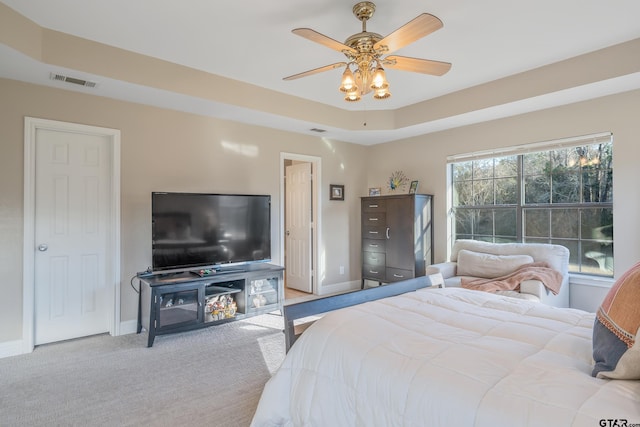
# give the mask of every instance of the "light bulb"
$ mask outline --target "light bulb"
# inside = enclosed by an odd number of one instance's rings
[[[352,72],[348,65],[343,74],[341,84],[339,90],[346,93],[353,91],[357,91],[358,87],[357,86]]]
[[[374,95],[372,96],[376,99],[385,99],[391,96],[391,94],[388,89],[388,84],[387,87],[379,89],[376,89]]]
[[[388,88],[388,84],[384,70],[381,66],[378,66],[375,71],[372,77],[371,85],[371,89],[375,90]]]
[[[344,99],[349,102],[355,102],[360,100],[361,98],[357,90],[352,90],[354,91],[347,92],[347,93]]]

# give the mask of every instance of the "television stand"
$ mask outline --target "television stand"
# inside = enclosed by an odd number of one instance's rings
[[[137,333],[141,333],[144,328],[148,331],[148,348],[152,346],[157,335],[176,333],[216,325],[278,310],[282,311],[284,295],[283,275],[284,267],[265,263],[255,263],[239,269],[222,270],[207,274],[199,274],[193,271],[165,274],[138,275],[140,286]]]

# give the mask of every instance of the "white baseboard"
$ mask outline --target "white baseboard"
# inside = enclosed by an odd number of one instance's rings
[[[23,347],[23,340],[13,340],[15,341],[0,342],[0,358],[4,358],[18,355],[25,354]],[[137,333],[137,320],[128,320],[120,323],[120,335],[130,334]]]
[[[18,355],[23,354],[23,345],[22,340],[16,340],[14,341],[9,341],[0,343],[0,358],[10,357]]]
[[[124,335],[128,334],[137,333],[137,320],[131,320],[127,321],[122,321],[120,324],[120,335]]]
[[[318,295],[323,296],[336,293],[341,293],[361,289],[361,281],[350,281],[348,282],[344,282],[328,285],[322,286],[318,291]]]

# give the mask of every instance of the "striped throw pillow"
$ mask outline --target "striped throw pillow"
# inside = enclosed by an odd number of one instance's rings
[[[640,332],[640,261],[620,277],[611,288],[597,312],[593,333],[593,356],[595,363],[592,375],[599,378],[620,379],[640,379],[640,340],[638,336]]]

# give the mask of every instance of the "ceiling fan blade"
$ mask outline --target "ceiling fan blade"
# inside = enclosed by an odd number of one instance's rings
[[[397,50],[425,36],[430,34],[443,27],[442,21],[437,17],[427,13],[423,13],[406,24],[385,37],[373,45],[376,50],[386,47],[386,52],[389,53]]]
[[[452,63],[431,60],[391,55],[393,56],[387,56],[382,62],[386,67],[407,71],[439,76],[443,75],[449,71],[451,67]]]
[[[330,48],[339,52],[349,51],[353,54],[357,54],[356,50],[355,50],[344,44],[335,40],[316,31],[308,28],[298,28],[291,31],[295,34]]]
[[[342,67],[347,65],[346,62],[340,62],[321,67],[296,74],[283,78],[283,80],[293,80],[322,72],[331,70]]]

